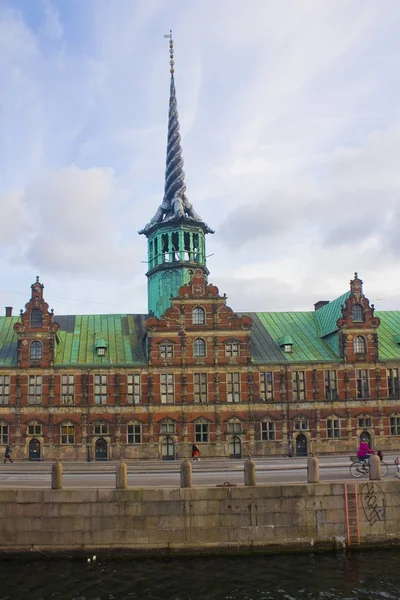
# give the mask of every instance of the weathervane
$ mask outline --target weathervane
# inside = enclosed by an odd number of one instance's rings
[[[170,51],[170,72],[172,77],[174,73],[174,52],[172,34],[172,29],[170,29],[170,33],[168,34],[164,34],[164,38],[169,38],[170,42],[169,41]]]

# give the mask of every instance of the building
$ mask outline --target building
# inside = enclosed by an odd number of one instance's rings
[[[148,315],[127,314],[97,315],[54,315],[44,298],[44,287],[37,277],[31,288],[31,297],[18,317],[7,307],[5,317],[0,317],[0,443],[12,445],[16,459],[43,460],[91,460],[155,458],[174,459],[189,455],[193,441],[199,445],[203,457],[231,457],[340,452],[354,453],[361,435],[382,450],[397,450],[400,438],[399,374],[400,362],[400,311],[376,312],[363,293],[362,282],[355,273],[348,291],[331,302],[319,301],[311,312],[235,313],[209,279],[206,261],[206,235],[214,232],[195,211],[186,197],[174,78],[173,43],[170,38],[171,77],[166,175],[164,199],[151,221],[141,230],[148,242]]]

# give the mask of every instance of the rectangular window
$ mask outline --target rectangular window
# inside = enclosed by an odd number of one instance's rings
[[[140,374],[127,374],[127,404],[139,404],[141,400],[141,391],[140,378]]]
[[[161,426],[161,433],[164,434],[175,434],[175,423],[162,423]]]
[[[230,433],[242,433],[242,423],[240,422],[229,422],[227,425],[227,432]]]
[[[107,404],[107,375],[95,374],[95,387],[94,392],[95,404],[99,405],[103,405]]]
[[[340,438],[340,423],[339,419],[328,419],[327,422],[327,434],[328,438]]]
[[[160,374],[160,379],[161,403],[163,404],[174,403],[174,374]]]
[[[128,438],[128,444],[141,444],[142,440],[141,424],[131,424],[127,426]]]
[[[308,419],[302,418],[298,418],[294,423],[294,429],[297,430],[308,430],[309,428],[309,424]]]
[[[390,420],[391,435],[400,435],[400,417],[396,416],[398,417],[391,417]]]
[[[237,403],[235,402],[240,402],[240,373],[227,373],[227,401]]]
[[[240,354],[240,344],[238,343],[226,343],[225,346],[225,355],[228,357],[238,357]]]
[[[9,441],[9,426],[0,423],[0,439],[2,444],[7,444]]]
[[[207,402],[207,373],[194,373],[194,402],[198,403]]]
[[[93,430],[95,435],[107,435],[108,433],[108,424],[104,423],[95,423],[94,426]]]
[[[300,401],[305,399],[305,371],[293,371],[293,400]]]
[[[40,436],[42,433],[42,426],[40,425],[29,425],[28,428],[28,435],[33,436]]]
[[[358,422],[359,426],[359,428],[371,428],[372,424],[372,421],[370,417],[362,417],[364,418],[359,418]]]
[[[39,375],[30,375],[29,378],[28,401],[28,404],[34,405],[35,404],[41,404],[42,392],[42,377]]]
[[[357,399],[365,398],[369,398],[370,395],[369,392],[368,371],[365,368],[360,370],[356,370],[357,395]]]
[[[261,372],[260,375],[260,389],[261,399],[265,401],[273,400],[273,372]]]
[[[324,370],[325,396],[325,400],[337,400],[338,398],[337,378],[337,374],[335,370]]]
[[[10,391],[10,376],[6,375],[0,375],[0,405],[8,405],[9,403]]]
[[[388,392],[388,396],[391,398],[400,398],[399,381],[399,370],[396,368],[392,369],[387,369]]]
[[[275,440],[275,422],[273,421],[263,421],[261,424],[261,436],[262,440],[271,440],[271,441]]]
[[[62,375],[61,398],[61,403],[68,405],[74,405],[74,375]]]
[[[198,442],[208,442],[209,431],[209,427],[207,423],[196,423],[195,426],[195,441]]]
[[[75,442],[75,427],[72,425],[62,425],[61,428],[61,444],[69,445],[73,445]]]
[[[165,359],[173,358],[173,344],[160,344],[159,348],[160,352],[160,358]]]

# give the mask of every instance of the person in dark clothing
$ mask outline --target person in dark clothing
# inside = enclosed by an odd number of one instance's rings
[[[4,462],[5,464],[8,459],[11,463],[13,462],[11,458],[11,449],[9,445],[6,445],[4,457]]]
[[[193,443],[192,448],[192,457],[193,461],[198,461],[200,460],[199,455],[200,453],[199,449],[195,443]]]

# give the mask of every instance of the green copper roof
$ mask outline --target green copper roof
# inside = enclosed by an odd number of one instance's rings
[[[20,322],[19,315],[14,317],[0,317],[0,366],[17,366],[17,336],[13,328],[15,323]]]
[[[398,341],[400,333],[400,311],[375,311],[375,315],[380,319],[380,325],[378,329],[379,351],[379,359],[383,360],[400,359],[400,346]]]
[[[323,337],[332,333],[337,330],[336,321],[342,316],[341,308],[345,303],[351,292],[349,291],[337,298],[318,310],[314,312],[317,325],[319,329],[319,336]]]

